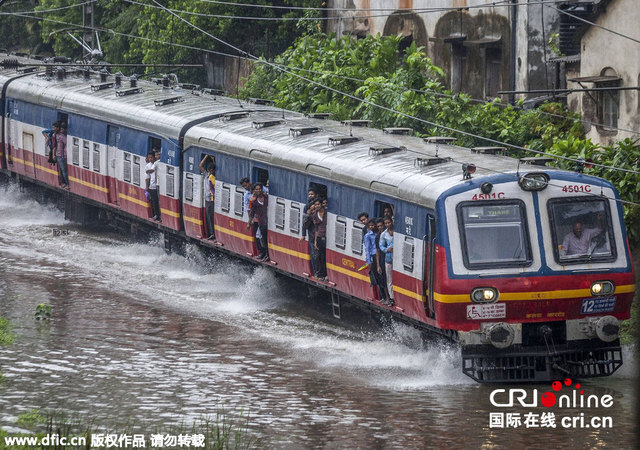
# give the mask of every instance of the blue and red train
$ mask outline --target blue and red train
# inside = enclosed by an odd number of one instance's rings
[[[0,54],[4,61],[0,76],[2,102],[1,169],[5,172],[135,220],[153,225],[166,233],[247,258],[254,253],[253,238],[247,230],[240,179],[248,175],[253,182],[270,180],[268,243],[272,269],[332,292],[334,307],[345,299],[379,310],[461,345],[463,372],[479,382],[545,381],[565,376],[584,378],[610,375],[623,364],[618,334],[621,320],[628,319],[635,287],[633,268],[618,193],[609,182],[588,175],[546,167],[541,159],[520,160],[504,156],[504,148],[460,148],[448,137],[417,138],[406,128],[370,129],[364,121],[334,122],[320,115],[304,116],[272,107],[261,101],[242,102],[189,86],[172,85],[168,76],[156,83],[95,73],[66,66],[43,70],[28,58]],[[356,216],[361,210],[377,216],[390,205],[395,213],[393,272],[394,307],[379,303],[365,269],[361,225]],[[327,281],[312,279],[308,243],[300,241],[306,193],[313,186],[328,196]],[[48,163],[42,131],[58,119],[68,123],[68,164],[70,191],[60,190],[56,168]],[[204,155],[212,155],[216,162],[215,228],[218,245],[206,240],[203,179],[198,166]],[[144,156],[151,148],[160,147],[159,184],[162,224],[154,223],[144,191]]]

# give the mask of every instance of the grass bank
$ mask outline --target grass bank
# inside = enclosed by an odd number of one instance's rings
[[[0,427],[0,449],[55,449],[122,448],[171,448],[215,450],[261,448],[266,444],[248,432],[249,416],[241,414],[239,419],[231,419],[221,413],[217,414],[215,418],[206,417],[195,421],[191,424],[169,425],[161,429],[156,427],[148,427],[143,423],[128,422],[121,425],[106,426],[97,424],[95,419],[70,418],[63,413],[57,412],[45,412],[35,409],[18,416],[14,426],[26,431],[19,433],[10,433]],[[20,445],[8,443],[7,438],[38,438],[38,443],[29,443],[22,441]],[[133,445],[134,438],[144,446]]]

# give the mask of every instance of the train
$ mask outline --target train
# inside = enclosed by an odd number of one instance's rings
[[[99,205],[101,210],[153,227],[166,235],[232,254],[331,293],[332,313],[339,318],[341,303],[350,302],[410,324],[460,347],[462,373],[481,383],[544,382],[566,377],[581,379],[612,375],[622,364],[620,321],[628,319],[635,288],[634,272],[619,195],[611,182],[577,171],[568,171],[548,166],[549,158],[513,158],[505,147],[459,147],[454,138],[443,136],[418,137],[408,128],[374,129],[364,120],[333,121],[327,114],[302,114],[281,109],[262,99],[241,100],[207,88],[179,83],[173,76],[144,80],[62,63],[46,64],[25,55],[2,54],[0,60],[2,115],[0,170],[8,176],[39,185],[74,200]],[[365,269],[362,224],[356,217],[362,210],[377,218],[385,208],[392,208],[394,215],[393,288],[395,305],[381,303]],[[304,207],[310,187],[328,198],[326,263],[327,280],[313,278],[308,242],[302,240]],[[269,182],[268,227],[269,262],[256,261],[254,237],[248,230],[240,180],[248,176],[252,182]],[[56,168],[49,164],[42,131],[58,120],[68,123],[67,141],[69,190],[61,189]],[[206,240],[203,176],[198,163],[208,154],[216,160],[214,228],[217,242]],[[159,172],[160,222],[154,221],[145,194],[145,155],[153,148],[161,149]]]

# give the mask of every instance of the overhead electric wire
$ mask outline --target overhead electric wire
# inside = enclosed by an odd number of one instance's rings
[[[177,17],[202,33],[222,44],[233,49],[242,55],[246,55],[248,60],[249,59],[274,67],[276,69],[303,80],[357,101],[419,122],[425,123],[434,127],[443,129],[489,142],[516,149],[552,157],[558,159],[578,163],[585,163],[579,159],[556,155],[538,150],[534,150],[503,142],[446,126],[410,115],[369,101],[324,85],[323,84],[291,72],[267,61],[261,60],[247,52],[207,32],[167,9],[162,7],[164,10]],[[635,174],[640,174],[640,172],[601,164],[593,162],[589,164],[607,169]],[[76,25],[54,20],[53,20],[67,25]],[[52,19],[36,18],[42,20],[50,20]],[[146,37],[141,39],[151,40]],[[26,16],[32,18],[32,16]]]
[[[282,67],[317,74],[326,75],[337,78],[360,82],[365,82],[366,80],[340,75],[334,73],[319,71],[273,63],[268,63],[264,60],[260,58],[256,59],[245,56],[241,56],[213,50],[155,39],[119,32],[109,28],[94,27],[90,29],[120,36],[143,40],[150,42],[178,47],[231,58],[240,58],[262,64],[268,64],[277,67]],[[591,121],[581,118],[574,118],[558,114],[537,110],[539,114],[582,123],[593,126],[604,126],[603,124]],[[518,110],[525,110],[522,107],[489,100],[478,99],[467,97],[471,102],[482,104],[491,104],[504,108],[511,107]],[[34,17],[26,14],[18,13],[8,13],[14,14],[20,17],[80,27],[80,25],[53,19]],[[413,92],[431,94],[435,96],[442,97],[454,98],[459,96],[459,94],[449,94],[428,90],[424,90],[409,88],[404,88]],[[612,130],[620,131],[640,135],[638,131],[613,126]],[[371,82],[373,84],[384,86],[396,86],[389,83]],[[112,66],[119,66],[126,67],[126,64],[111,63]],[[532,151],[530,148],[526,151]]]
[[[132,4],[164,10],[182,14],[203,17],[242,20],[271,21],[310,21],[314,20],[323,21],[337,21],[368,18],[387,17],[391,16],[391,14],[360,14],[353,16],[345,17],[341,16],[321,17],[275,17],[243,16],[203,13],[181,10],[172,9],[159,5],[152,5],[134,0],[122,0],[125,2]],[[496,2],[470,6],[458,7],[436,7],[425,9],[396,9],[392,11],[405,11],[393,14],[393,16],[399,16],[463,10],[490,7],[502,6],[507,7],[521,4],[506,0],[501,2]],[[276,6],[264,5],[259,5],[237,4],[239,6],[274,8]],[[550,0],[539,0],[526,5],[546,3],[555,3]],[[352,9],[342,9],[339,11],[357,11]],[[371,9],[363,9],[362,11],[368,11]],[[309,10],[315,10],[315,8],[309,8]],[[325,11],[328,9],[319,9]],[[385,9],[386,12],[391,9]]]
[[[577,163],[584,163],[576,159],[525,148],[520,146],[503,142],[490,138],[483,137],[475,134],[443,125],[423,119],[380,105],[328,86],[276,66],[266,61],[264,63],[284,72],[299,78],[307,82],[321,87],[346,97],[379,109],[439,128],[452,132],[458,133],[488,142],[521,150],[527,151]],[[216,41],[236,51],[242,55],[246,55],[254,60],[258,60],[257,57],[209,33],[169,10],[158,3],[157,0],[150,0],[160,6],[166,11],[183,21],[193,28],[210,37]],[[621,171],[634,174],[640,174],[640,172],[601,164],[593,162],[592,165],[608,169]]]
[[[555,7],[551,5],[545,4],[546,7],[553,9],[560,13],[568,16],[578,20],[584,23],[614,34],[637,43],[640,43],[640,40],[608,28],[602,26],[587,20],[579,16],[570,13],[561,9]]]
[[[58,11],[65,10],[93,3],[94,3],[98,0],[88,0],[84,2],[66,6],[54,8],[39,10],[24,11],[10,12],[11,11],[4,12],[0,12],[0,15],[7,15],[12,13],[21,14],[28,14],[32,13],[36,14],[45,13],[57,12]]]

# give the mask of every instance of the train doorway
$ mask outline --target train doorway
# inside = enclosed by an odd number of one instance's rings
[[[435,270],[435,252],[436,226],[435,217],[431,215],[427,215],[426,233],[424,239],[424,266],[423,289],[425,296],[425,312],[427,317],[435,318],[434,284]]]
[[[107,144],[108,152],[107,177],[109,202],[118,206],[118,189],[116,168],[117,168],[116,158],[118,150],[119,141],[120,137],[119,128],[114,126],[108,125],[108,140]]]

